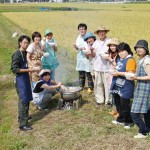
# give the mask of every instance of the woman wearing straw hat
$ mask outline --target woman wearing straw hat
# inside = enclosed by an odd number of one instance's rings
[[[92,47],[94,48],[95,57],[94,58],[94,71],[95,77],[94,86],[94,90],[96,101],[98,105],[105,103],[105,105],[109,104],[111,102],[110,98],[109,89],[107,81],[108,75],[108,60],[105,59],[101,56],[104,54],[108,52],[108,48],[107,44],[110,42],[110,38],[109,38],[106,36],[107,34],[110,30],[105,27],[101,25],[94,33],[97,35],[98,35],[99,39],[95,41]]]
[[[116,63],[116,61],[119,57],[118,53],[118,49],[117,47],[119,44],[119,40],[116,38],[112,38],[111,41],[106,45],[109,47],[108,52],[108,56],[103,56],[103,58],[107,59],[109,62],[108,61],[109,65],[108,63],[109,67],[109,76],[107,82],[108,80],[109,90],[112,82],[112,79],[113,75],[112,77],[111,72],[115,69]],[[114,109],[110,112],[108,113],[112,115],[116,118],[117,116],[118,118],[118,113],[116,109]],[[114,102],[113,97],[112,100],[112,104],[115,105]]]
[[[136,75],[137,76],[132,79],[137,80],[137,84],[134,93],[134,97],[131,110],[131,115],[134,122],[137,125],[139,129],[139,133],[133,137],[136,138],[146,138],[148,134],[150,131],[150,59],[148,46],[148,42],[145,40],[139,40],[135,46],[134,48],[138,56],[140,57]],[[142,113],[144,116],[144,122],[141,116]]]

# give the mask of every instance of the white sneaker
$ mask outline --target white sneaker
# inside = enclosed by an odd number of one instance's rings
[[[129,129],[135,124],[131,123],[125,123],[124,126],[125,129]]]
[[[146,138],[147,136],[148,135],[144,135],[140,133],[139,133],[133,137],[136,138]]]
[[[125,124],[124,129],[130,129],[131,128],[130,125],[126,125]]]
[[[112,123],[116,125],[122,125],[124,124],[115,120],[113,120]]]

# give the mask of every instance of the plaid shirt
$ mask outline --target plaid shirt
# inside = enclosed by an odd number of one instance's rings
[[[150,82],[149,80],[145,81],[143,80],[138,80],[137,85],[135,89],[134,95],[134,99],[132,105],[131,112],[136,113],[147,113],[147,112],[150,108]],[[142,62],[141,64],[139,64],[137,72],[137,76],[141,77],[143,76],[147,76],[147,75],[144,69],[143,64]]]

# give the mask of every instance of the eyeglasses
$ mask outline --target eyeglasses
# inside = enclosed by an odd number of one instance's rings
[[[84,28],[79,28],[80,31],[85,30],[87,29]]]
[[[29,44],[29,42],[21,42],[24,44]]]

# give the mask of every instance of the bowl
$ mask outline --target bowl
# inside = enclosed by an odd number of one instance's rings
[[[49,56],[49,52],[48,54],[47,52],[43,54],[44,57],[48,57]]]
[[[125,73],[125,77],[127,78],[131,78],[135,77],[135,74],[133,73],[127,73],[129,72]]]
[[[50,46],[55,46],[55,43],[49,43]]]
[[[33,68],[35,69],[33,70],[38,70],[42,69],[38,66]]]
[[[82,45],[78,46],[78,49],[82,49],[86,47],[83,46]]]
[[[82,52],[86,54],[87,52],[88,54],[92,52],[89,50],[82,50]]]
[[[109,73],[113,73],[115,71],[113,69],[109,69],[108,71]]]
[[[103,57],[108,57],[110,55],[108,54],[99,54]]]

